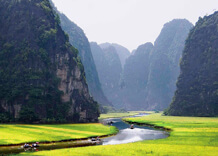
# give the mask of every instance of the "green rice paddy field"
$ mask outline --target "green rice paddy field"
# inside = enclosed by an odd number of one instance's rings
[[[37,142],[35,141],[42,142],[58,141],[63,140],[76,139],[85,138],[95,136],[99,136],[113,134],[117,131],[115,127],[104,126],[104,125],[97,123],[93,123],[95,124],[68,124],[46,125],[40,125],[18,124],[1,124],[0,127],[0,145],[18,144],[28,142]]]
[[[90,147],[74,148],[57,150],[36,152],[37,153],[31,153],[31,155],[67,155],[98,156],[108,156],[112,155],[127,156],[133,155],[138,156],[150,155],[179,156],[208,156],[218,156],[218,118],[196,117],[179,117],[165,116],[161,116],[161,114],[150,114],[152,115],[136,118],[128,118],[124,120],[128,121],[151,124],[158,126],[162,126],[171,129],[170,137],[164,139],[145,141],[119,145],[97,146]],[[28,153],[24,153],[20,155],[28,155]]]
[[[129,111],[131,112],[121,113],[115,113],[101,114],[99,118],[99,119],[112,118],[116,118],[127,117],[139,114],[140,113],[145,113],[150,114],[155,112],[151,111]]]
[[[115,113],[101,114],[99,118],[99,119],[112,118],[126,117],[131,116],[138,114],[137,112],[129,112],[125,113]]]

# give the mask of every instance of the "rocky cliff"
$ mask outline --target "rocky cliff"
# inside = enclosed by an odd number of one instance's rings
[[[160,34],[156,40],[154,46],[150,43],[147,43],[138,47],[129,57],[126,61],[123,72],[122,77],[122,89],[120,90],[120,94],[119,99],[123,99],[119,102],[122,104],[122,107],[128,110],[163,110],[168,107],[173,96],[173,94],[176,88],[176,81],[180,71],[179,68],[179,60],[181,57],[183,49],[185,44],[185,40],[192,26],[192,24],[186,20],[182,19],[177,19],[172,21],[165,24]]]
[[[111,106],[111,104],[105,96],[102,90],[95,64],[93,58],[91,51],[91,50],[88,39],[82,29],[69,19],[64,14],[59,12],[55,7],[53,3],[50,1],[53,7],[58,14],[60,18],[61,24],[62,29],[69,35],[69,41],[74,47],[78,49],[79,53],[79,55],[84,66],[85,71],[86,75],[87,85],[88,83],[89,90],[94,99],[100,104],[105,106]]]
[[[78,57],[78,51],[70,45],[67,35],[62,30],[60,26],[60,20],[53,10],[48,0],[36,0],[32,1],[26,0],[0,0],[0,25],[1,23],[0,32],[0,116],[2,122],[15,121],[28,122],[41,121],[68,122],[85,122],[96,121],[99,114],[97,103],[90,97],[87,86],[85,76],[83,65]]]
[[[147,87],[146,91],[147,93],[146,104],[148,110],[162,110],[168,107],[173,96],[174,92],[176,88],[176,81],[180,71],[179,66],[179,60],[181,57],[185,42],[186,39],[190,30],[194,26],[190,22],[184,19],[175,19],[165,24],[154,44],[154,48],[152,53],[150,57],[150,63],[148,79]]]
[[[152,43],[147,43],[138,47],[137,49],[126,61],[123,72],[123,82],[122,95],[123,103],[122,101],[123,106],[122,107],[127,109],[128,110],[139,110],[146,109],[145,100],[146,102],[146,94],[147,96],[146,89],[148,81],[149,72],[150,58],[151,53],[153,49],[154,48]]]
[[[126,61],[126,60],[130,55],[130,51],[126,48],[118,44],[114,43],[110,44],[112,43],[102,43],[104,44],[100,44],[100,47],[103,49],[107,48],[111,46],[115,48],[120,60],[122,67],[123,69]]]
[[[218,11],[213,14],[199,19],[195,26],[191,31],[186,41],[185,47],[182,58],[180,66],[181,68],[181,72],[178,79],[177,85],[177,89],[174,96],[173,100],[169,108],[165,113],[169,115],[190,116],[218,116],[218,26]]]
[[[112,77],[117,79],[115,84],[114,82],[111,89],[110,87],[110,94],[107,93],[108,86],[105,86],[104,90],[106,95],[116,108],[124,108],[128,110],[163,110],[168,107],[173,96],[174,92],[176,88],[176,81],[180,71],[179,67],[179,63],[185,43],[185,39],[187,38],[189,32],[193,25],[188,21],[184,19],[175,19],[165,24],[154,44],[154,47],[151,43],[147,43],[138,47],[126,60],[125,63],[124,68],[120,70],[119,64],[115,56],[113,57],[108,57],[113,63],[114,72],[116,69],[116,74],[109,74],[108,69],[102,65],[110,60],[106,60],[100,63],[96,63],[97,69],[100,65],[99,75],[103,73],[102,77],[105,81],[107,77]],[[108,43],[100,44],[101,48],[98,49],[107,49],[105,54],[113,54],[107,52],[112,51],[118,54],[116,49],[112,44]],[[95,62],[100,59],[93,55]],[[109,80],[101,83],[108,85]],[[95,49],[92,47],[92,51],[94,54]],[[117,83],[118,77],[119,73],[119,83]],[[108,50],[109,47],[114,47],[114,50],[111,48]]]
[[[104,93],[107,97],[112,103],[115,107],[119,102],[117,101],[119,101],[120,85],[121,74],[122,72],[122,68],[120,60],[116,50],[113,46],[109,46],[109,47],[102,49],[97,43],[90,43],[92,52],[97,69],[99,77]]]

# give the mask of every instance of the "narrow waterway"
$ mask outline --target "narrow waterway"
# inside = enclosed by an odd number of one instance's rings
[[[60,149],[76,147],[92,146],[97,145],[108,145],[121,144],[135,142],[145,140],[149,140],[160,139],[165,138],[169,136],[169,133],[165,131],[157,130],[146,126],[142,126],[134,125],[134,129],[130,129],[130,124],[126,123],[127,122],[122,121],[122,118],[112,118],[110,119],[105,119],[101,122],[105,123],[109,123],[111,127],[112,126],[116,126],[119,130],[119,133],[113,136],[100,139],[103,141],[99,143],[91,141],[90,139],[79,140],[75,141],[70,141],[56,142],[44,144],[40,144],[40,147],[36,148],[26,148],[24,149],[21,145],[9,146],[4,146],[0,147],[0,154],[16,154],[27,151],[27,152],[31,152],[47,150]],[[144,116],[148,114],[139,114],[131,117],[135,117]]]
[[[165,138],[169,136],[169,133],[164,131],[156,130],[155,129],[144,126],[142,126],[134,125],[134,129],[130,129],[130,124],[127,123],[121,120],[123,119],[120,118],[114,118],[110,119],[106,119],[102,122],[111,123],[112,123],[112,126],[116,126],[119,130],[119,132],[117,135],[103,139],[103,145],[106,145],[121,144],[135,142],[145,140],[149,140],[160,139]],[[131,117],[136,117],[148,115],[146,114],[139,114]]]

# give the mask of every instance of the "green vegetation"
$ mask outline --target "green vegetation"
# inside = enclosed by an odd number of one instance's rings
[[[55,123],[77,122],[80,121],[86,122],[96,120],[98,116],[98,104],[83,90],[88,90],[87,88],[83,66],[77,55],[78,51],[70,45],[68,38],[60,27],[60,20],[57,14],[54,13],[48,0],[32,1],[8,1],[0,0],[0,20],[2,24],[0,30],[0,121],[5,123],[12,122],[32,123],[32,122]],[[69,86],[69,81],[76,81],[82,84],[81,90],[79,90],[73,86]],[[78,115],[81,111],[86,111],[86,114],[89,119],[84,119]],[[80,71],[79,78],[75,73],[76,67],[79,67]],[[67,93],[69,98],[64,100],[63,98]],[[6,31],[10,26],[11,30],[7,32]]]
[[[137,112],[128,112],[124,113],[115,113],[101,114],[99,118],[99,119],[112,118],[126,117],[131,116],[138,114]]]
[[[218,35],[218,11],[213,14],[199,19],[195,26],[190,32],[188,37],[186,41],[185,47],[183,52],[183,56],[180,64],[181,70],[179,78],[178,76],[177,89],[169,109],[164,112],[168,115],[183,116],[218,116],[218,82],[217,84],[218,76],[218,49],[217,45]]]
[[[97,146],[91,147],[75,148],[59,150],[45,151],[33,153],[33,155],[80,155],[87,155],[91,156],[98,155],[121,155],[130,156],[135,155],[139,156],[150,155],[173,155],[181,156],[185,155],[200,156],[205,156],[209,155],[211,156],[218,155],[218,118],[186,117],[181,117],[163,116],[159,113],[143,117],[137,118],[130,118],[124,120],[129,121],[143,123],[153,124],[157,126],[163,126],[167,128],[171,128],[172,130],[170,137],[164,139],[145,141],[133,143],[119,145]]]
[[[144,113],[151,114],[155,112],[153,111],[130,111],[128,112],[124,112],[120,113],[122,112],[118,113],[120,112],[114,113],[100,114],[100,115],[99,119],[112,118],[114,118],[127,117],[136,115],[140,113]]]
[[[110,106],[104,106],[101,108],[101,112],[102,114],[115,113],[125,113],[128,112],[124,109],[115,109],[114,107]]]
[[[17,144],[28,142],[34,142],[57,141],[73,139],[87,138],[88,137],[97,136],[108,135],[113,134],[117,132],[116,128],[112,126],[105,126],[101,124],[95,123],[91,124],[70,124],[46,125],[14,124],[5,124],[0,126],[0,134],[1,138],[0,141],[0,145]]]
[[[101,88],[101,86],[93,59],[88,39],[82,29],[62,13],[59,12],[51,0],[49,0],[51,4],[51,5],[56,13],[57,20],[60,24],[62,28],[65,32],[67,38],[71,45],[78,49],[79,55],[81,59],[82,64],[81,65],[82,69],[84,65],[84,69],[86,77],[86,81],[89,87],[89,90],[94,99],[100,104],[103,105],[107,105],[107,106],[111,105],[110,103],[105,96]]]
[[[2,39],[0,43],[0,69],[1,67],[0,76],[0,104],[5,104],[4,110],[0,105],[0,113],[4,113],[0,117],[0,122],[9,122],[11,121],[16,122],[18,121],[30,123],[43,118],[55,120],[57,122],[65,122],[66,120],[65,114],[67,114],[69,107],[69,103],[62,103],[61,98],[62,92],[57,88],[60,81],[55,72],[56,68],[52,63],[51,54],[56,50],[49,50],[54,48],[54,44],[59,44],[56,39],[57,37],[57,32],[61,33],[60,27],[54,19],[53,14],[41,15],[46,11],[52,10],[48,0],[43,0],[38,7],[34,5],[39,3],[28,1],[23,1],[17,4],[11,2],[11,5],[15,5],[14,9],[19,9],[19,14],[18,12],[12,16],[11,12],[17,12],[10,8],[9,2],[1,2],[2,6],[1,13],[2,17],[4,24],[0,31],[0,35]],[[31,11],[34,16],[30,17],[28,12],[21,8],[24,6],[34,6],[34,7]],[[5,33],[4,28],[9,26],[17,27],[8,33]],[[22,34],[19,34],[21,30],[15,29],[19,27],[23,27]],[[76,53],[68,48],[67,50],[72,53]],[[26,18],[25,22],[22,21],[22,18]],[[3,20],[5,16],[9,20]],[[57,52],[62,50],[56,48]],[[63,38],[62,42],[67,42]],[[34,13],[38,10],[38,14]],[[9,36],[17,36],[12,38]],[[20,24],[15,25],[16,22]],[[20,106],[18,108],[14,105]],[[28,22],[30,20],[33,22]]]
[[[182,54],[185,45],[185,41],[187,37],[190,30],[193,26],[188,20],[184,19],[174,19],[164,25],[159,36],[155,41],[154,49],[150,55],[149,60],[150,61],[149,66],[149,74],[147,74],[147,82],[145,94],[146,98],[146,104],[143,109],[153,109],[161,111],[168,107],[171,101],[175,91],[176,87],[176,81],[178,76],[180,72],[179,63],[179,59]],[[144,68],[147,69],[146,65]],[[155,106],[153,105],[155,102]]]

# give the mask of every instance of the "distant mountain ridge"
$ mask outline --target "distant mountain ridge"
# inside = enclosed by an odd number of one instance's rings
[[[122,68],[124,68],[125,63],[126,59],[130,56],[130,51],[126,48],[118,44],[114,43],[103,43],[99,45],[102,49],[109,48],[107,47],[111,46],[115,48],[121,62]]]
[[[116,50],[113,46],[107,46],[107,47],[103,49],[96,43],[92,42],[90,43],[92,52],[97,69],[99,77],[104,93],[107,97],[112,103],[117,103],[113,100],[117,100],[118,94],[119,94],[120,86],[119,86],[122,70],[122,68],[120,60]]]
[[[185,44],[185,40],[190,30],[193,26],[190,22],[184,19],[175,19],[165,24],[160,34],[156,40],[154,45],[151,43],[147,43],[138,47],[126,60],[123,68],[121,73],[119,69],[120,76],[119,83],[114,87],[114,91],[111,87],[111,91],[115,96],[110,96],[110,99],[107,94],[104,94],[108,97],[115,107],[120,109],[123,108],[127,110],[162,110],[167,108],[173,96],[173,94],[176,88],[176,80],[180,72],[179,67],[179,60],[181,57],[183,49]],[[100,64],[96,63],[98,73],[104,72],[103,78],[108,76],[103,67],[103,62]],[[114,45],[109,43],[105,43],[100,45],[99,49],[103,49],[98,52],[100,53],[104,53],[103,50]],[[100,59],[93,54],[95,62]],[[120,69],[119,65],[118,66],[114,66],[114,68]],[[92,48],[92,53],[96,52],[94,48]],[[99,71],[97,66],[100,66],[101,70]],[[113,51],[117,51],[116,49],[112,50]],[[103,82],[105,83],[109,81]]]

